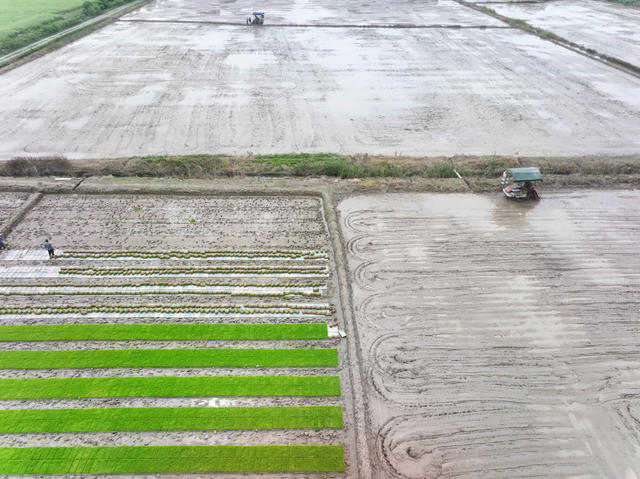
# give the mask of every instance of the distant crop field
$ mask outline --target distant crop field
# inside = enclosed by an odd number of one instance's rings
[[[0,0],[0,56],[5,55],[42,39],[63,31],[93,17],[100,15],[110,9],[136,0]]]
[[[85,0],[0,0],[0,37],[8,34],[13,31],[27,28],[38,25],[67,11],[81,7]]]

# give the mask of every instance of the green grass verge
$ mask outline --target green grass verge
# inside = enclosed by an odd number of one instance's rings
[[[79,409],[28,409],[0,410],[0,433],[21,433],[125,431],[214,430],[248,430],[322,428],[343,428],[342,411],[340,406],[312,406],[308,407],[231,407],[209,408],[114,408]]]
[[[232,176],[249,174],[311,176],[325,175],[346,178],[371,177],[399,177],[422,176],[436,178],[456,178],[452,165],[445,160],[426,165],[417,163],[407,164],[399,164],[393,160],[371,161],[367,159],[350,157],[329,153],[290,153],[286,154],[260,155],[248,161],[241,159],[216,155],[150,156],[134,159],[121,166],[114,165],[98,173],[103,175],[108,174],[119,176],[136,176],[198,178],[205,178],[217,176]]]
[[[0,448],[0,474],[125,474],[148,473],[193,473],[216,472],[339,472],[344,471],[344,446],[336,445],[307,446],[226,446],[131,446],[109,447],[70,447],[56,448],[52,447]]]
[[[76,324],[54,325],[16,325],[0,326],[0,341],[69,341],[92,340],[108,341],[127,340],[145,340],[150,341],[173,340],[275,340],[327,339],[328,335],[328,326],[322,322],[311,324]]]
[[[95,397],[199,397],[224,396],[340,396],[340,384],[338,376],[213,376],[211,377],[118,377],[96,378],[48,378],[0,379],[0,399],[74,398]]]
[[[386,161],[368,162],[361,162],[335,154],[325,153],[312,154],[304,153],[291,154],[259,155],[252,162],[265,166],[275,173],[287,173],[299,176],[316,176],[321,175],[348,178],[375,177],[401,177],[420,176],[436,178],[456,178],[452,164],[442,161],[430,166],[397,164]]]
[[[97,368],[136,367],[304,367],[338,366],[338,355],[336,349],[311,348],[287,349],[245,349],[223,348],[221,349],[134,349],[112,350],[64,350],[46,351],[18,350],[0,351],[0,369]]]

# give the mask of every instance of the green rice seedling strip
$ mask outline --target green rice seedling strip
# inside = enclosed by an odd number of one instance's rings
[[[129,349],[107,350],[18,350],[0,351],[0,369],[44,369],[73,368],[164,367],[328,367],[338,365],[337,349],[310,348],[288,349],[244,349],[222,348],[220,349]]]
[[[14,325],[0,326],[0,341],[79,341],[98,340],[102,341],[135,340],[160,341],[171,340],[179,341],[194,340],[293,340],[328,339],[328,328],[326,323],[312,323],[310,324],[75,324],[53,325]]]
[[[0,447],[0,474],[128,474],[232,472],[344,472],[344,451],[342,445],[298,446],[225,446],[130,446],[108,447]]]
[[[95,378],[38,378],[0,379],[0,399],[74,398],[97,397],[200,397],[223,396],[253,396],[257,397],[274,396],[340,396],[340,386],[339,377],[335,376],[238,376],[180,377],[166,376],[164,377],[117,377]]]
[[[342,411],[340,406],[300,406],[298,407],[230,407],[208,408],[106,408],[84,409],[22,409],[0,410],[0,433],[22,433],[124,431],[249,430],[318,428],[343,428]]]

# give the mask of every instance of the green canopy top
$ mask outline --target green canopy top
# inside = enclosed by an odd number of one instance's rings
[[[543,181],[542,174],[541,174],[538,168],[534,167],[528,167],[524,168],[510,168],[506,171],[510,172],[513,177],[514,181]]]

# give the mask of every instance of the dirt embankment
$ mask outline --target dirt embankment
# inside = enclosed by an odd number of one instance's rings
[[[46,191],[83,190],[91,184],[102,183],[108,190],[127,191],[127,186],[147,188],[158,181],[169,181],[175,186],[179,183],[186,192],[193,188],[198,192],[198,181],[181,181],[204,179],[225,182],[232,176],[238,188],[248,185],[262,189],[280,183],[289,188],[329,185],[338,193],[356,193],[370,191],[405,191],[476,192],[495,191],[499,186],[499,177],[506,167],[538,166],[545,177],[545,187],[551,189],[580,188],[637,188],[640,184],[640,156],[603,157],[591,156],[557,158],[539,157],[484,156],[420,157],[370,155],[366,154],[345,156],[333,154],[233,155],[190,155],[175,157],[150,157],[107,160],[68,160],[64,158],[20,158],[0,163],[0,189],[32,191],[36,189]],[[68,181],[45,179],[52,176],[69,177]],[[271,177],[267,183],[261,177]]]

